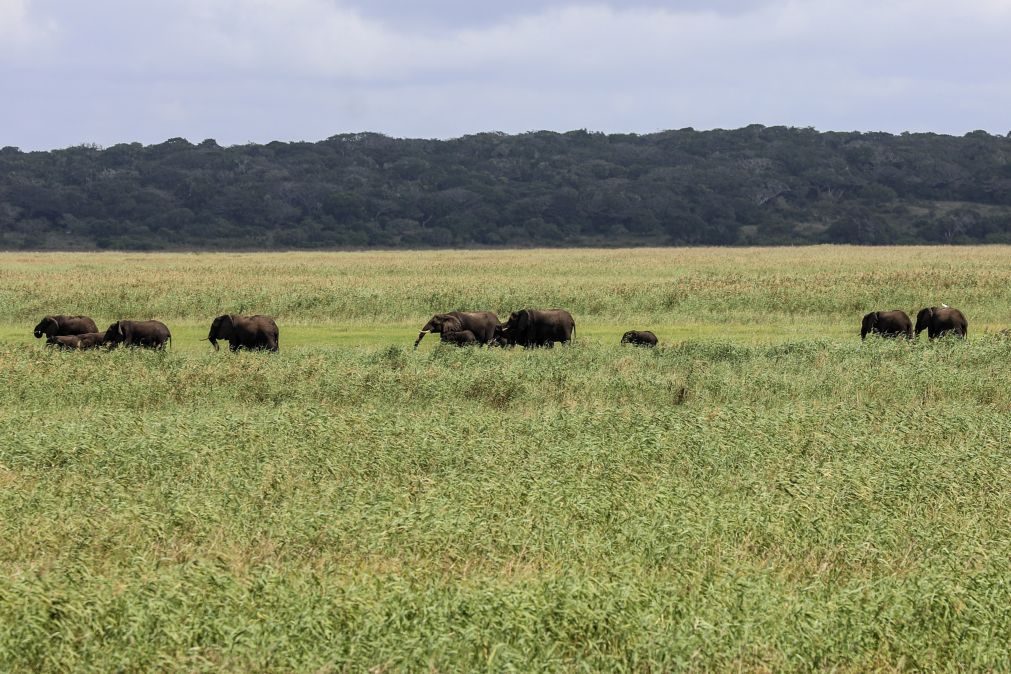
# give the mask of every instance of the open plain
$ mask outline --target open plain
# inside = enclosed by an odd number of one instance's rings
[[[558,671],[1010,669],[1011,659],[1011,337],[1011,247],[560,250],[246,254],[0,253],[0,670],[36,670]],[[457,309],[511,310],[528,307],[566,307],[577,319],[574,345],[543,350],[450,348],[431,335],[413,352],[418,329],[433,313]],[[119,318],[162,319],[173,331],[171,350],[56,353],[30,335],[37,320],[50,313],[88,313],[102,328]],[[943,303],[962,308],[969,320],[969,340],[859,340],[860,317],[875,309],[916,309]],[[204,339],[212,317],[225,312],[273,314],[281,329],[279,354],[214,352]],[[652,350],[618,345],[627,329],[653,329],[662,346]]]

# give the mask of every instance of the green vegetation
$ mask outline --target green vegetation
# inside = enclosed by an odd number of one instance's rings
[[[362,671],[751,670],[755,671],[1011,669],[1011,453],[1011,340],[996,331],[1011,323],[1011,257],[1006,249],[813,249],[753,251],[689,250],[229,256],[0,255],[0,564],[0,670],[127,669]],[[409,348],[420,322],[436,309],[488,307],[503,312],[530,302],[571,307],[580,327],[575,346],[536,351],[445,348],[430,337],[416,353]],[[174,350],[65,353],[45,349],[28,334],[42,312],[74,310],[113,320],[117,301],[133,314],[163,318],[178,334]],[[864,310],[942,302],[963,308],[970,320],[969,341],[861,341],[855,336]],[[213,314],[239,303],[249,312],[275,312],[281,329],[281,354],[214,353],[197,341]],[[630,326],[655,329],[664,345],[656,350],[619,347],[616,336]]]
[[[398,139],[368,133],[339,135],[317,143],[282,143],[221,147],[209,139],[196,146],[181,138],[146,147],[138,143],[24,153],[15,148],[0,148],[0,247],[8,249],[183,249],[440,248],[478,246],[692,245],[983,243],[1011,243],[1011,138],[975,131],[964,136],[839,132],[755,125],[736,130],[678,130],[646,135],[536,132],[512,136],[490,132],[447,141]]]

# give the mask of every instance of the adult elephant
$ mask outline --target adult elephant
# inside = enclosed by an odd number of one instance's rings
[[[76,335],[97,332],[97,327],[94,321],[88,316],[49,315],[43,318],[34,329],[34,338],[40,338],[44,336],[48,338],[59,336]]]
[[[868,334],[877,334],[883,337],[905,337],[911,340],[914,336],[912,323],[908,315],[903,310],[894,310],[868,313],[863,317],[861,331],[861,339],[865,339]]]
[[[575,332],[575,321],[569,312],[563,309],[540,310],[534,309],[523,309],[511,313],[507,322],[502,326],[501,333],[510,344],[518,344],[524,347],[553,346],[554,342],[569,343]]]
[[[968,323],[962,312],[957,309],[942,305],[942,307],[931,307],[921,309],[918,313],[915,328],[915,332],[918,336],[923,330],[927,330],[929,339],[934,339],[947,334],[952,334],[964,339],[967,335]]]
[[[219,349],[217,340],[227,340],[229,344],[229,349],[234,352],[240,349],[278,351],[279,330],[273,318],[268,316],[256,315],[252,316],[230,315],[217,316],[213,321],[207,338],[215,350]]]
[[[490,344],[495,337],[495,332],[500,323],[496,314],[488,311],[476,312],[457,312],[452,312],[434,315],[422,328],[414,345],[415,350],[427,333],[459,332],[467,330],[473,333],[478,344]]]
[[[120,320],[113,324],[106,330],[103,342],[113,348],[121,344],[128,346],[134,346],[161,349],[171,342],[171,335],[167,326],[162,322],[155,320],[142,321]]]

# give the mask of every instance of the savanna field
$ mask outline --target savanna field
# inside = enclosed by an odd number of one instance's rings
[[[445,252],[224,254],[0,254],[0,670],[452,671],[1011,670],[1011,336],[1011,247],[995,247],[568,250]],[[463,309],[509,310],[566,307],[576,319],[576,341],[550,350],[452,348],[430,335],[412,351],[419,327],[435,312]],[[173,329],[172,349],[66,353],[48,349],[30,333],[43,314],[88,313],[102,329],[119,318],[157,318]],[[867,311],[900,308],[908,313],[945,302],[969,317],[969,340],[859,340],[860,319]],[[214,352],[205,340],[212,317],[225,312],[273,314],[280,327],[280,354]],[[627,329],[652,329],[662,344],[652,351],[617,344]]]

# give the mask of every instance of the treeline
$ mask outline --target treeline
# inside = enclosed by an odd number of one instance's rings
[[[959,137],[931,134],[842,133],[756,125],[737,130],[678,130],[645,135],[536,132],[517,135],[486,133],[449,140],[396,139],[372,133],[338,135],[323,141],[221,147],[212,139],[195,145],[179,137],[157,145],[81,146],[46,152],[23,152],[10,146],[0,150],[0,249],[276,249],[303,248],[634,245],[711,245],[837,243],[877,244],[1011,242],[1011,139],[978,131]]]

